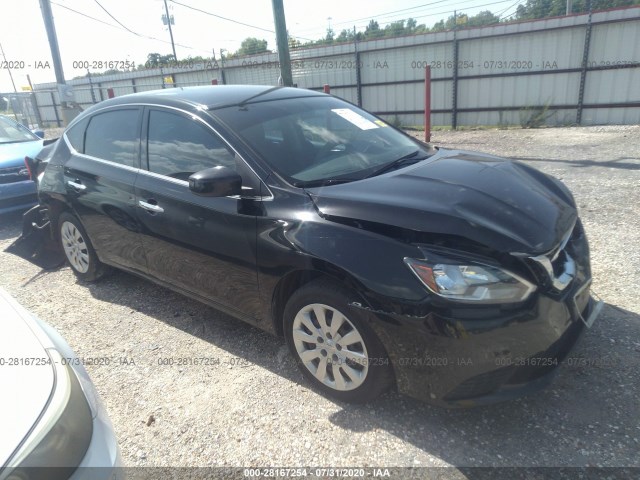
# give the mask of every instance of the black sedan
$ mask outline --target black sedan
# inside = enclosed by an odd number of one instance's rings
[[[468,406],[511,398],[545,385],[585,328],[593,322],[599,311],[589,292],[591,278],[588,244],[571,194],[561,182],[526,165],[478,153],[437,149],[415,140],[376,117],[338,98],[302,89],[255,86],[216,86],[171,89],[124,96],[97,104],[75,119],[55,146],[39,184],[40,212],[44,211],[73,271],[81,280],[96,281],[112,267],[128,271],[206,303],[276,335],[284,336],[302,372],[318,389],[344,401],[368,401],[393,385],[401,392],[443,406]]]

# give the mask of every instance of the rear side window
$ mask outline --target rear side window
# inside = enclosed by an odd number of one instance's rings
[[[139,141],[138,128],[139,109],[121,109],[98,114],[91,117],[86,131],[84,149],[84,153],[91,156],[127,166],[135,166]]]
[[[148,169],[152,172],[183,180],[187,180],[190,175],[201,170],[218,166],[225,166],[235,170],[235,157],[222,140],[212,131],[199,122],[176,113],[159,110],[150,110],[149,115],[148,140]]]

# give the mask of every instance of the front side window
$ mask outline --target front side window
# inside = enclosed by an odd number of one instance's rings
[[[190,175],[201,170],[218,166],[224,166],[235,169],[235,160],[234,155],[217,135],[199,121],[176,113],[160,110],[150,110],[149,115],[148,138],[147,150],[148,154],[148,167],[149,171],[186,181]]]
[[[97,114],[91,117],[86,132],[84,146],[84,153],[91,156],[131,167],[135,166],[139,142],[138,127],[139,109],[119,109]]]

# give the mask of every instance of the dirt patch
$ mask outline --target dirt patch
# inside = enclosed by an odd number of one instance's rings
[[[283,342],[200,304],[127,274],[118,273],[93,286],[78,283],[68,268],[46,274],[16,257],[0,252],[0,284],[28,308],[57,328],[82,358],[109,358],[109,365],[87,365],[114,424],[127,466],[454,466],[460,468],[478,466],[640,466],[637,453],[640,449],[639,365],[640,351],[640,248],[640,161],[638,149],[639,126],[528,130],[489,130],[434,133],[433,143],[449,148],[475,150],[517,158],[562,179],[575,194],[591,244],[595,291],[607,302],[601,316],[559,371],[551,387],[530,397],[505,404],[470,410],[443,410],[391,393],[370,404],[353,406],[330,401],[309,388],[290,358]],[[12,216],[0,218],[0,250],[6,248],[20,233],[20,218]]]

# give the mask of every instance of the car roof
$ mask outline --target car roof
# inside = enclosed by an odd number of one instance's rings
[[[190,106],[208,110],[212,110],[225,107],[256,102],[315,96],[323,96],[324,94],[306,89],[287,87],[279,87],[255,85],[213,85],[209,86],[180,87],[130,94],[100,102],[96,107],[103,108],[109,106],[133,104],[152,104],[174,106]]]

